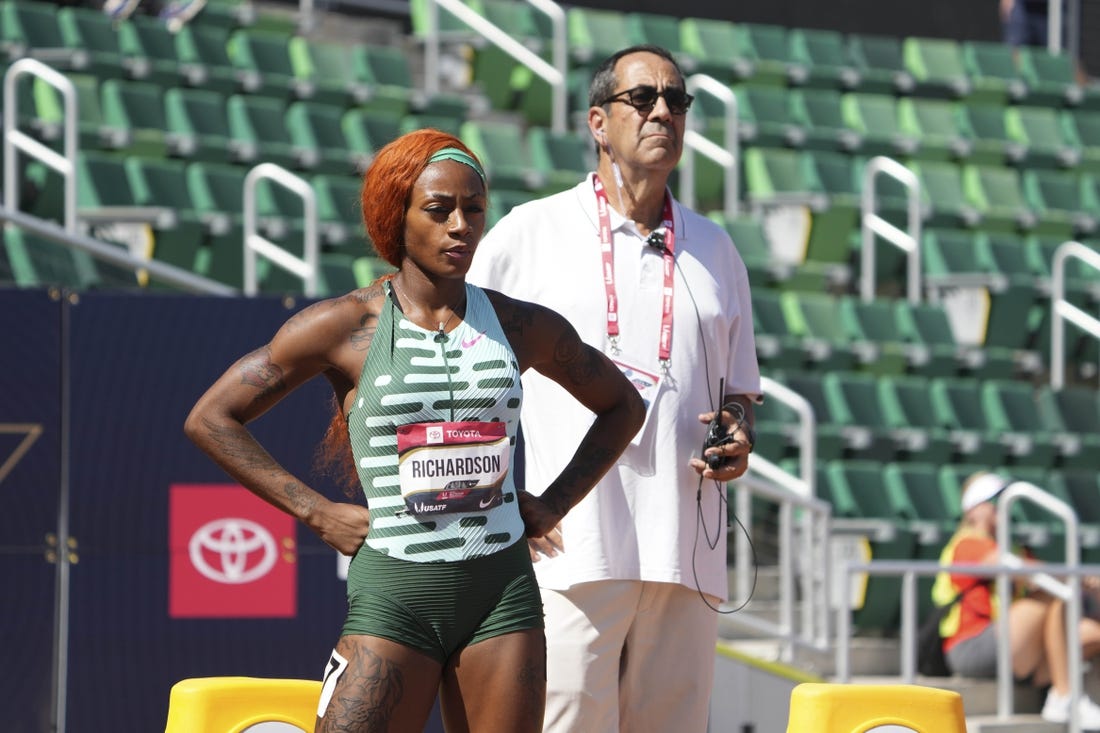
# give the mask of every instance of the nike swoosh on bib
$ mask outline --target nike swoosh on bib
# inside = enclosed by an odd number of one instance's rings
[[[478,334],[473,338],[468,340],[464,338],[461,343],[462,348],[466,349],[471,347],[475,345],[485,334],[483,332]]]

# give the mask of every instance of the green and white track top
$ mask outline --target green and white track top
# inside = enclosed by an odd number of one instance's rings
[[[424,329],[407,320],[394,303],[391,284],[387,282],[385,303],[358,384],[357,400],[348,417],[350,438],[358,472],[371,512],[371,527],[365,544],[389,556],[417,562],[455,561],[493,554],[523,538],[524,530],[511,471],[502,484],[503,501],[486,510],[426,516],[409,515],[399,488],[396,427],[411,423],[471,421],[505,422],[510,445],[507,452],[511,466],[519,420],[522,392],[518,363],[484,290],[467,283],[465,319],[440,343],[437,332]]]

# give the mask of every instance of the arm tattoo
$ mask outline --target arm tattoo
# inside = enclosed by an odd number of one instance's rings
[[[375,314],[367,313],[360,319],[359,326],[352,330],[350,337],[350,344],[355,351],[367,351],[369,348],[377,328],[378,318]]]
[[[248,433],[243,427],[224,427],[204,418],[203,425],[211,442],[216,448],[216,455],[240,470],[273,472],[281,469],[277,463]]]
[[[555,345],[554,358],[555,364],[565,370],[574,384],[580,385],[587,384],[600,375],[602,368],[602,363],[597,352],[591,349],[585,348],[575,331],[570,330],[560,337]]]
[[[510,309],[505,318],[501,318],[502,314],[498,312],[498,316],[503,330],[510,343],[515,343],[523,337],[525,329],[532,325],[534,318],[533,309],[516,303],[514,307]]]
[[[544,492],[544,499],[549,502],[554,510],[563,516],[584,496],[617,458],[618,453],[609,449],[592,446],[579,455],[565,468],[560,476],[555,482],[555,490],[551,492]]]
[[[259,392],[253,400],[254,404],[286,390],[282,367],[271,361],[269,346],[265,346],[252,352],[240,361],[241,383],[257,388]]]
[[[344,733],[385,733],[389,730],[394,711],[403,698],[404,686],[403,674],[399,666],[380,657],[368,648],[358,644],[350,665],[341,678],[327,710],[322,718],[319,730]]]

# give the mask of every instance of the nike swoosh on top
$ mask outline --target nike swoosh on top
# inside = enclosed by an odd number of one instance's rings
[[[495,497],[491,497],[487,500],[479,500],[479,508],[486,508],[492,505],[495,501]]]
[[[473,346],[485,335],[483,331],[470,340],[463,339],[461,343],[462,348],[466,349]]]

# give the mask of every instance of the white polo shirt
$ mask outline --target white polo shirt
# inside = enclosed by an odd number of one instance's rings
[[[670,371],[639,435],[599,485],[566,516],[562,524],[564,553],[535,563],[540,585],[554,590],[602,579],[629,579],[679,583],[727,599],[726,542],[726,508],[713,481],[703,482],[700,505],[696,505],[700,478],[687,462],[701,453],[706,427],[697,416],[717,408],[719,379],[724,376],[726,393],[760,396],[760,380],[752,328],[751,303],[747,271],[728,234],[715,223],[673,201],[676,266]],[[467,280],[558,311],[574,325],[583,340],[616,359],[659,374],[658,346],[663,278],[661,252],[647,245],[633,223],[611,209],[615,276],[619,306],[621,355],[612,355],[607,336],[607,312],[592,174],[572,189],[513,208],[481,241]],[[526,489],[538,495],[563,469],[592,421],[592,414],[553,382],[530,370],[523,376],[524,402],[521,421],[526,445]]]

